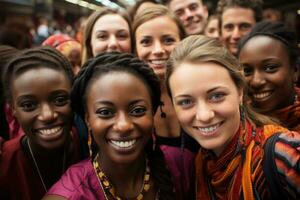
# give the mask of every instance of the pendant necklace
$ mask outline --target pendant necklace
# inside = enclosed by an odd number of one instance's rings
[[[45,191],[47,193],[48,190],[47,189],[46,185],[44,181],[41,173],[36,160],[34,156],[33,151],[32,151],[30,143],[29,138],[27,138],[27,145],[28,145],[31,157],[34,163],[35,167],[37,171],[42,184]],[[63,171],[64,173],[65,163],[65,151],[64,149],[63,160]]]

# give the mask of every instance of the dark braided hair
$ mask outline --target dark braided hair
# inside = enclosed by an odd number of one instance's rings
[[[3,82],[5,93],[7,99],[10,104],[12,99],[11,92],[11,83],[14,77],[19,75],[28,70],[34,68],[45,67],[55,69],[63,72],[69,80],[72,85],[73,78],[73,74],[71,65],[67,59],[57,50],[51,47],[45,46],[41,46],[43,47],[39,47],[28,49],[23,51],[10,61],[3,73]]]
[[[256,36],[268,36],[277,40],[278,40],[283,43],[286,48],[287,51],[289,56],[289,60],[292,67],[296,66],[297,58],[298,58],[297,39],[295,32],[288,28],[281,22],[276,22],[262,21],[264,22],[260,22],[253,26],[253,27],[249,34],[242,38],[239,44],[238,49],[238,54],[239,56],[240,52],[247,42],[252,38]]]
[[[122,72],[134,75],[144,82],[150,94],[152,102],[153,112],[155,113],[160,103],[160,97],[161,95],[159,78],[155,74],[153,70],[146,64],[131,54],[125,53],[111,52],[109,53],[102,53],[86,62],[77,76],[74,81],[71,94],[72,107],[76,113],[80,115],[84,120],[87,107],[86,102],[89,89],[94,81],[98,79],[102,76],[114,72]],[[148,156],[150,168],[153,176],[154,181],[160,192],[160,199],[168,200],[174,199],[173,184],[171,180],[170,173],[166,167],[163,154],[159,147],[155,147],[153,151],[153,142],[151,138],[145,147],[146,153]],[[92,149],[93,153],[98,152],[98,149]]]

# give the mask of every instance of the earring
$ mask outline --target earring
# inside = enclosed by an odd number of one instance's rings
[[[243,105],[244,104],[240,104],[239,108],[240,114],[240,119],[242,123],[243,127],[245,124],[245,109]]]
[[[89,154],[91,158],[93,154],[92,149],[92,131],[89,127],[88,132],[88,144]]]

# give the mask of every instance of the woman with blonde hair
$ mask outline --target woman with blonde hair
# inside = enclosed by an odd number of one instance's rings
[[[252,111],[248,104],[248,100],[246,96],[244,79],[237,60],[219,41],[205,36],[190,36],[177,45],[171,54],[167,69],[167,87],[172,99],[175,110],[182,128],[202,146],[196,158],[196,191],[197,199],[229,199],[233,200],[240,199],[250,200],[255,199],[299,199],[300,183],[299,163],[300,155],[298,150],[300,145],[300,136],[298,132],[289,131],[268,118]]]
[[[92,58],[101,53],[106,52],[116,51],[120,52],[129,53],[133,50],[132,49],[131,22],[127,13],[122,12],[114,10],[107,8],[101,8],[90,15],[86,22],[84,29],[83,38],[82,64],[83,65],[88,59]]]
[[[162,92],[162,96],[161,99],[163,103],[155,116],[155,126],[157,135],[165,137],[178,137],[180,134],[180,127],[171,102],[166,89],[164,81],[167,61],[171,52],[179,41],[185,37],[184,29],[182,25],[175,15],[169,11],[167,7],[160,5],[153,5],[150,9],[146,9],[136,14],[133,24],[133,34],[135,39],[136,51],[137,56],[151,67],[160,79],[160,84]]]

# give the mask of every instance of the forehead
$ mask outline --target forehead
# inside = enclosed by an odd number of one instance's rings
[[[223,12],[222,17],[222,24],[234,23],[247,23],[254,24],[255,22],[255,18],[253,10],[249,9],[251,8],[232,7],[230,8],[228,8]]]
[[[93,28],[94,31],[99,30],[117,29],[124,29],[129,30],[129,26],[126,20],[121,16],[117,14],[107,14],[97,19]]]
[[[288,58],[288,55],[285,47],[283,43],[280,41],[276,39],[269,36],[261,35],[250,38],[241,50],[240,55],[241,62],[242,61],[247,58],[252,59],[256,59],[261,56],[263,57],[268,56],[272,56],[284,58]]]
[[[179,65],[173,73],[170,78],[170,85],[173,93],[177,95],[180,93],[187,93],[195,91],[194,90],[207,92],[209,90],[216,87],[224,87],[232,89],[236,89],[237,88],[229,73],[226,68],[221,65],[212,62],[208,62],[194,63],[184,62]],[[176,86],[176,91],[174,91],[172,85]]]
[[[168,16],[162,16],[155,18],[145,22],[139,26],[136,30],[136,36],[139,37],[139,36],[147,34],[152,35],[171,34],[175,34],[179,36],[179,29],[175,21]]]
[[[197,4],[202,6],[203,4],[202,5],[202,0],[171,0],[169,4],[169,6],[172,11],[176,11],[177,10],[186,8],[190,5],[193,4]]]
[[[135,98],[138,96],[143,97],[143,99],[147,99],[151,102],[150,95],[150,91],[143,80],[136,75],[134,75],[131,73],[123,71],[116,71],[114,72],[109,72],[99,76],[95,78],[93,82],[91,83],[90,88],[88,94],[89,98],[111,98],[117,100],[125,100]]]
[[[12,89],[16,92],[26,93],[28,92],[40,91],[41,87],[43,92],[47,92],[47,89],[57,90],[61,89],[65,89],[70,90],[71,86],[71,84],[69,80],[63,72],[58,70],[44,67],[39,67],[41,68],[34,68],[27,70],[24,72],[19,74],[13,78],[12,83]]]

